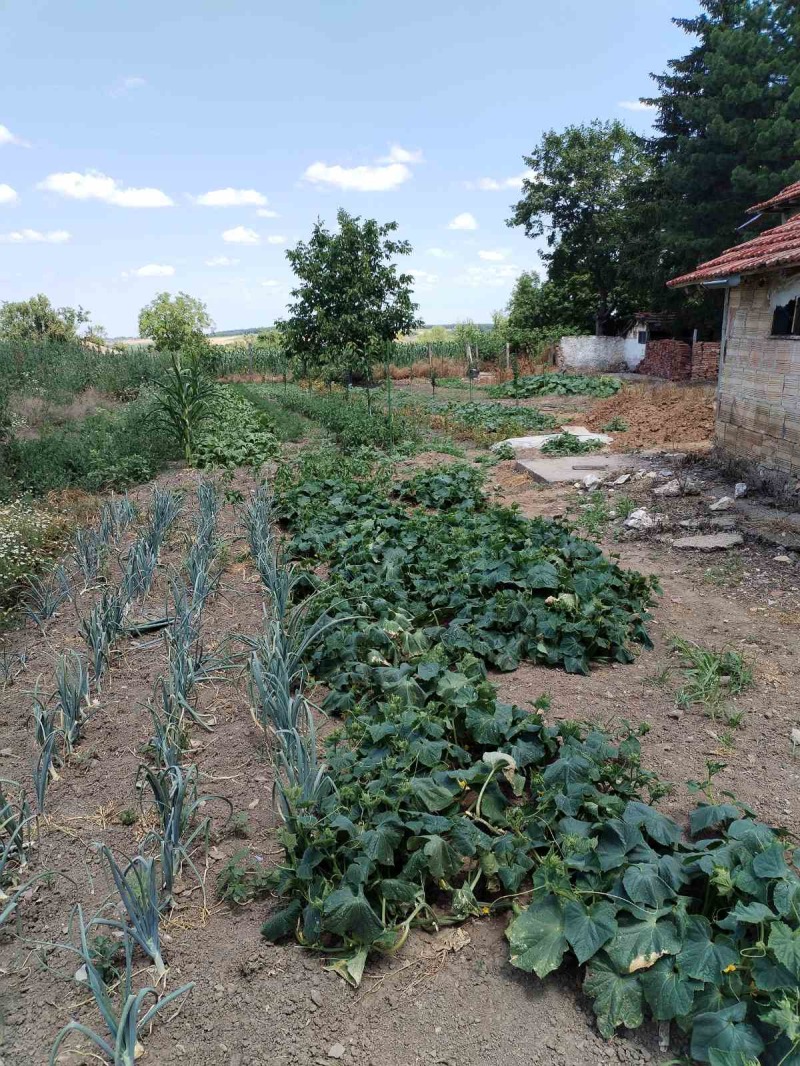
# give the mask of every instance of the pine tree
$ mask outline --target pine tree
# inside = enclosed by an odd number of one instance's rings
[[[756,225],[739,232],[747,207],[778,192],[782,187],[800,178],[800,65],[797,0],[701,0],[702,14],[690,19],[679,18],[672,20],[698,41],[686,56],[669,62],[667,73],[652,76],[661,92],[649,101],[659,109],[652,147],[660,163],[664,267],[667,275],[686,272],[740,240],[750,239],[759,230]]]

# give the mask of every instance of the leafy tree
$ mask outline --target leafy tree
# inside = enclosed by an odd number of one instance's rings
[[[795,0],[700,0],[700,15],[672,20],[696,40],[686,56],[668,62],[667,72],[653,77],[660,92],[647,101],[658,108],[651,146],[660,164],[664,258],[663,277],[693,270],[698,263],[714,257],[738,240],[748,240],[758,231],[751,226],[738,233],[748,206],[768,198],[800,176],[800,12]]]
[[[352,216],[340,208],[337,214],[338,229],[331,233],[319,219],[315,224],[309,242],[300,242],[286,253],[298,280],[287,319],[276,323],[288,352],[307,374],[314,376],[342,372],[354,373],[369,382],[373,363],[384,356],[387,346],[396,336],[410,331],[420,324],[415,315],[417,305],[412,302],[413,275],[398,272],[393,258],[410,254],[411,244],[390,237],[398,228],[396,221],[383,224],[373,220]]]
[[[476,345],[480,348],[480,343],[483,335],[479,326],[472,319],[467,319],[456,324],[453,330],[453,338],[461,347],[465,351],[468,344],[473,350]]]
[[[55,308],[47,296],[41,293],[27,300],[15,302],[4,302],[0,307],[0,339],[19,342],[42,342],[46,341],[62,343],[79,340],[78,328],[89,321],[90,315],[80,307],[76,308],[67,307]]]
[[[590,279],[585,275],[573,275],[558,283],[551,280],[542,281],[535,271],[521,273],[515,283],[508,305],[507,338],[515,350],[534,352],[542,340],[562,335],[581,334],[593,331],[596,306],[596,298]]]
[[[610,330],[614,323],[624,319],[639,301],[643,277],[658,252],[652,237],[653,162],[642,139],[621,123],[594,121],[587,125],[567,127],[563,132],[548,131],[524,162],[533,174],[523,182],[523,193],[507,224],[523,227],[528,237],[546,236],[548,251],[540,253],[548,268],[549,279],[558,286],[579,275],[586,278],[593,293],[595,330],[599,335]]]
[[[193,356],[203,353],[209,348],[205,332],[213,328],[213,323],[203,302],[182,292],[173,297],[167,291],[156,295],[153,300],[140,311],[138,322],[140,336],[150,338],[158,350],[172,353],[183,352]]]

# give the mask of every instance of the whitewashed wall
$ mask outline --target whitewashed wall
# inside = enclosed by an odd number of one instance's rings
[[[636,337],[576,336],[566,336],[561,338],[557,355],[557,366],[563,370],[578,371],[634,371],[644,357],[646,345],[638,343]]]

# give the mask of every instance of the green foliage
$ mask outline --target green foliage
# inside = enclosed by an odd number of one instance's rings
[[[0,629],[8,619],[21,594],[27,591],[28,598],[34,594],[37,587],[37,576],[47,568],[50,557],[62,543],[65,531],[63,520],[46,509],[35,506],[28,500],[17,499],[0,505]],[[63,602],[58,575],[54,575],[54,581],[47,576],[38,586],[52,591],[53,599]]]
[[[45,431],[39,439],[12,441],[7,452],[9,478],[19,489],[38,495],[62,488],[79,487],[91,490],[119,488],[151,479],[169,460],[178,457],[174,443],[154,420],[152,397],[145,396],[115,412],[100,412],[83,420],[70,423],[61,428]]]
[[[629,428],[628,423],[620,416],[614,416],[611,420],[601,427],[601,431],[605,433],[616,432],[627,432]]]
[[[615,394],[623,387],[618,378],[602,375],[591,376],[562,373],[546,373],[537,375],[520,377],[516,383],[512,381],[489,387],[488,395],[499,398],[527,398],[544,395],[586,395],[599,398],[604,398]]]
[[[234,853],[224,864],[217,878],[217,895],[220,900],[238,905],[243,905],[255,899],[262,898],[268,894],[270,887],[270,869],[264,864],[263,860],[247,848],[242,848]]]
[[[558,340],[561,336],[593,332],[596,301],[590,280],[584,275],[569,276],[557,282],[550,278],[542,283],[536,271],[521,273],[514,285],[508,305],[507,338],[515,351],[524,351],[535,358],[547,344]]]
[[[753,669],[741,654],[732,650],[717,652],[680,638],[673,638],[672,647],[679,661],[684,682],[676,697],[679,706],[687,707],[697,703],[706,706],[713,717],[731,696],[740,694],[753,684]]]
[[[15,302],[5,301],[0,306],[0,339],[17,343],[35,342],[33,343],[52,342],[62,344],[78,341],[78,328],[89,321],[89,315],[81,308],[53,307],[48,297],[41,293],[27,300]]]
[[[419,430],[413,418],[401,412],[388,413],[378,409],[372,409],[360,394],[351,390],[349,393],[333,392],[326,394],[304,391],[295,386],[277,390],[273,394],[276,403],[313,421],[317,422],[330,432],[339,445],[347,451],[367,447],[390,449],[404,442],[413,442],[419,439]]]
[[[140,312],[138,322],[140,336],[149,338],[158,350],[175,354],[180,352],[196,357],[207,348],[206,333],[213,329],[213,323],[203,302],[182,292],[174,296],[167,292],[158,293]]]
[[[271,419],[248,400],[228,386],[216,386],[206,428],[198,434],[193,456],[193,463],[202,469],[217,466],[232,468],[240,466],[259,466],[278,455],[279,445]]]
[[[555,418],[532,407],[516,408],[501,404],[481,402],[433,401],[426,406],[432,426],[471,439],[480,444],[489,444],[511,436],[554,429],[558,424]]]
[[[595,546],[574,537],[565,525],[541,519],[530,521],[512,510],[488,505],[477,511],[453,505],[453,485],[447,486],[449,503],[447,511],[407,511],[388,500],[380,474],[357,482],[340,475],[310,478],[284,471],[277,484],[279,512],[295,535],[288,548],[296,555],[326,560],[330,574],[320,602],[338,615],[358,614],[359,619],[328,635],[312,656],[312,671],[333,689],[326,705],[333,710],[353,707],[370,672],[368,665],[374,654],[395,665],[404,646],[440,640],[447,647],[471,652],[499,670],[514,670],[523,658],[565,667],[568,671],[587,672],[591,660],[631,661],[630,642],[649,644],[644,622],[656,582],[610,563]],[[475,499],[472,484],[467,499]],[[398,493],[408,491],[401,481]]]
[[[213,402],[217,394],[217,386],[206,375],[199,359],[191,355],[184,358],[172,350],[168,367],[156,388],[154,406],[156,418],[171,434],[180,447],[186,462],[191,465],[194,461],[196,442],[200,429],[212,416]]]
[[[643,140],[619,121],[605,122],[596,120],[586,125],[568,127],[562,132],[548,131],[524,161],[531,175],[523,182],[522,197],[513,209],[509,225],[522,227],[529,238],[546,237],[548,251],[542,254],[550,281],[557,286],[569,284],[579,277],[586,279],[594,300],[594,320],[597,334],[605,333],[635,310],[649,271],[657,265],[658,245],[652,239],[652,198],[646,195],[653,177],[653,160]]]
[[[603,443],[597,440],[580,438],[573,434],[565,432],[552,438],[544,443],[541,448],[542,454],[550,456],[569,456],[587,454],[600,450],[604,447]]]
[[[400,497],[430,508],[453,508],[465,510],[481,509],[485,502],[483,494],[484,475],[477,469],[466,464],[457,463],[424,469],[403,482],[399,492]]]
[[[308,243],[300,242],[286,253],[298,281],[287,319],[276,324],[287,351],[304,376],[319,377],[325,373],[354,373],[361,379],[370,381],[372,363],[382,358],[396,336],[408,332],[419,324],[411,294],[414,279],[411,274],[398,273],[394,258],[410,254],[412,246],[389,236],[399,228],[395,222],[382,224],[370,219],[363,220],[340,209],[337,214],[338,231],[331,233],[319,219]]]
[[[293,442],[301,440],[311,429],[309,422],[300,415],[284,406],[269,396],[261,386],[235,383],[227,387],[232,394],[241,396],[268,418],[273,431],[280,441],[285,442],[289,441]]]

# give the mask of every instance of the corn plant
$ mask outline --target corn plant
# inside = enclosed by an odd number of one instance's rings
[[[82,738],[84,725],[87,717],[89,690],[89,682],[87,669],[81,657],[75,652],[70,652],[59,657],[56,667],[56,705],[60,720],[60,729],[64,738],[65,749],[69,754]],[[40,710],[37,730],[46,729],[46,724],[42,719]]]
[[[40,629],[44,630],[44,624],[52,618],[60,606],[71,597],[69,578],[63,566],[58,566],[49,574],[43,578],[32,577],[28,579],[27,588],[22,600],[22,609],[25,616],[31,619]]]
[[[159,979],[165,975],[166,969],[162,956],[160,938],[160,925],[162,906],[159,889],[160,879],[157,872],[157,860],[138,855],[124,865],[120,864],[107,846],[102,845],[101,852],[107,863],[113,880],[130,924],[111,918],[98,918],[97,923],[128,933],[152,961]]]
[[[199,430],[212,414],[212,402],[217,390],[216,384],[204,374],[199,359],[190,357],[184,363],[179,354],[171,353],[170,364],[157,386],[156,402],[156,417],[172,434],[180,445],[186,462],[191,465],[194,459],[196,441]]]
[[[115,988],[107,982],[103,971],[97,964],[96,955],[91,946],[81,907],[77,905],[76,913],[79,935],[79,945],[65,944],[57,945],[75,953],[81,962],[80,970],[89,989],[108,1033],[108,1038],[73,1019],[58,1034],[50,1053],[50,1066],[55,1066],[61,1046],[75,1032],[91,1041],[114,1066],[133,1066],[144,1052],[139,1038],[167,1005],[194,987],[193,981],[162,996],[156,987],[148,986],[133,992],[133,952],[135,939],[128,930],[123,930],[123,944],[125,964],[118,987],[118,1006],[114,996]],[[144,1009],[149,999],[156,1000],[151,1007]],[[89,929],[96,923],[89,922]]]
[[[96,580],[106,557],[107,547],[97,531],[85,529],[78,529],[75,534],[73,542],[74,557],[80,572],[84,579],[84,591],[88,590]]]

